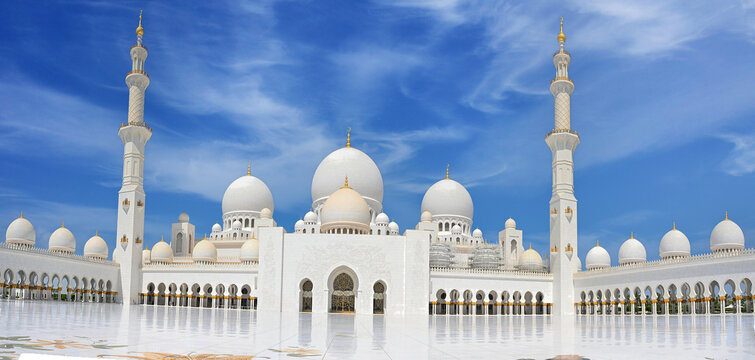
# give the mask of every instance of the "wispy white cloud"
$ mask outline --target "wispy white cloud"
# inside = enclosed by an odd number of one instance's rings
[[[734,145],[728,157],[724,159],[722,166],[723,171],[730,175],[738,176],[755,172],[755,134],[747,134],[743,135],[737,134],[725,134],[720,137]]]

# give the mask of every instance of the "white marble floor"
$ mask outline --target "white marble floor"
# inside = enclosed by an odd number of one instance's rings
[[[568,319],[538,316],[518,317],[492,316],[435,316],[407,317],[285,313],[279,314],[232,310],[135,306],[126,312],[121,305],[25,301],[0,301],[0,360],[14,360],[22,353],[33,353],[121,359],[236,360],[255,358],[284,359],[302,358],[321,359],[548,359],[556,358],[593,359],[755,359],[755,319],[754,315],[642,316],[621,317],[585,316]]]

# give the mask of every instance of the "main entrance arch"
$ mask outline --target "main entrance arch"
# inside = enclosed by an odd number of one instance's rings
[[[341,272],[333,279],[331,287],[330,312],[337,313],[355,313],[355,282],[351,275],[346,272]]]

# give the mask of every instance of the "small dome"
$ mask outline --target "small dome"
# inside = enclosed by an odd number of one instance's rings
[[[297,231],[301,229],[305,226],[305,222],[301,219],[295,223],[295,230]]]
[[[520,255],[518,268],[522,270],[535,271],[540,271],[544,269],[543,260],[539,253],[530,247],[529,249],[525,251]]]
[[[149,263],[151,259],[151,254],[149,249],[144,249],[142,252],[142,262],[145,263]]]
[[[266,184],[255,176],[249,175],[245,175],[232,182],[225,191],[222,201],[222,210],[224,214],[237,211],[252,211],[256,212],[266,208],[274,210],[273,196]]]
[[[188,223],[189,221],[189,215],[185,212],[183,212],[179,215],[178,220],[181,223]]]
[[[260,241],[253,237],[245,241],[241,248],[240,253],[240,258],[241,262],[254,261],[258,260],[259,256],[259,242]]]
[[[272,219],[272,211],[268,208],[263,208],[260,213],[260,217],[264,219]]]
[[[505,222],[505,228],[508,229],[515,229],[516,227],[516,223],[514,219],[510,218]]]
[[[421,221],[424,222],[431,222],[432,220],[432,213],[429,211],[426,210],[422,212],[421,217]]]
[[[395,222],[391,221],[388,225],[389,230],[391,234],[397,234],[399,231],[399,225]]]
[[[733,250],[742,250],[745,246],[745,241],[743,232],[737,224],[728,219],[728,214],[725,219],[717,224],[712,231],[710,238],[710,246],[712,251]]]
[[[232,224],[232,229],[237,230],[241,229],[242,228],[242,224],[239,220],[235,220]]]
[[[171,246],[165,241],[161,240],[161,241],[154,245],[151,251],[151,261],[156,262],[160,262],[171,263],[173,260],[173,252]]]
[[[210,262],[216,262],[217,258],[217,250],[214,244],[212,244],[208,239],[203,239],[194,246],[193,253],[193,261]]]
[[[222,228],[220,224],[216,223],[212,226],[212,232],[221,232],[222,230]]]
[[[313,211],[308,211],[305,215],[304,217],[304,221],[307,223],[316,223],[317,221],[317,216]]]
[[[329,196],[322,208],[321,213],[321,221],[326,230],[334,225],[354,226],[363,230],[369,231],[369,225],[371,220],[370,209],[367,203],[361,195],[347,184]]]
[[[12,222],[8,227],[6,233],[6,243],[11,244],[34,246],[36,237],[36,234],[33,225],[26,219],[21,216]]]
[[[68,229],[62,226],[52,233],[49,239],[49,245],[48,249],[51,251],[57,251],[69,253],[73,253],[76,248],[76,243],[74,235]]]
[[[674,224],[674,228],[665,234],[661,240],[659,248],[659,252],[662,259],[678,257],[690,257],[690,243],[687,237],[680,231],[676,229]]]
[[[390,221],[388,216],[384,213],[382,212],[376,216],[375,223],[378,224],[383,224],[387,225],[389,222]]]
[[[611,263],[610,256],[606,249],[599,245],[595,245],[587,254],[585,262],[587,270],[597,269],[610,267]]]
[[[92,237],[85,243],[84,250],[84,257],[90,258],[107,259],[109,252],[109,250],[105,240],[96,234],[96,235]]]
[[[481,239],[483,236],[483,235],[482,231],[478,228],[473,231],[473,237]]]
[[[628,264],[646,262],[646,251],[643,244],[636,239],[632,236],[624,242],[621,246],[619,250],[619,264],[622,265]]]
[[[426,191],[421,204],[421,208],[429,211],[435,216],[459,216],[471,221],[473,216],[473,212],[474,208],[472,198],[464,186],[452,179],[446,178],[435,183]]]
[[[457,224],[453,226],[451,230],[452,234],[461,234],[462,232],[462,227]]]

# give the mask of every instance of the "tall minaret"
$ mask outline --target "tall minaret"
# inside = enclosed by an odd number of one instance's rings
[[[566,36],[563,32],[563,18],[560,32],[558,36],[559,50],[554,54],[553,61],[556,68],[556,77],[551,82],[550,89],[555,99],[555,126],[545,139],[552,152],[552,167],[553,171],[552,194],[550,202],[550,227],[551,269],[554,276],[553,291],[553,314],[574,315],[574,292],[573,275],[579,266],[577,236],[577,201],[574,195],[573,176],[573,153],[579,142],[579,135],[570,128],[570,97],[575,86],[568,76],[568,67],[570,63],[570,54],[564,49]]]
[[[131,47],[132,70],[126,75],[125,81],[129,89],[129,100],[128,119],[127,123],[122,124],[118,133],[124,145],[124,162],[122,187],[119,192],[117,230],[117,245],[113,256],[120,262],[122,298],[124,304],[134,304],[138,302],[138,295],[141,284],[141,273],[145,207],[145,194],[143,186],[144,153],[146,143],[151,136],[151,130],[144,121],[144,94],[150,80],[144,69],[144,64],[147,57],[147,49],[141,44],[144,31],[141,25],[141,11],[136,31],[137,43]]]

